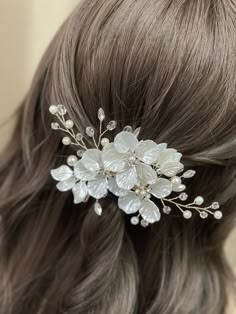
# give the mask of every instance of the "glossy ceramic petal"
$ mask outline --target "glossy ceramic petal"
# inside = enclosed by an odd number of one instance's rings
[[[126,153],[129,151],[134,151],[138,143],[138,140],[136,136],[132,133],[126,131],[122,131],[115,137],[114,142],[115,147],[118,152],[122,153]]]
[[[154,185],[151,185],[151,194],[158,198],[164,198],[170,195],[172,191],[172,185],[170,181],[166,179],[162,178],[159,178]]]
[[[65,180],[71,177],[72,177],[73,173],[72,169],[66,165],[63,165],[55,169],[51,170],[51,175],[56,181],[60,181]]]
[[[119,196],[118,203],[119,208],[123,210],[126,214],[130,214],[135,213],[139,210],[141,204],[140,200],[136,195],[134,192],[128,192],[127,195],[120,197]]]

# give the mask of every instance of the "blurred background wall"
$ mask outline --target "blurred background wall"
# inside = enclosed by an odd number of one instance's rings
[[[61,23],[79,1],[77,0],[0,0],[0,19],[1,23],[0,32],[0,125],[2,125],[0,132],[0,150],[7,140],[13,121],[9,118],[23,97],[27,90],[36,67],[47,45]],[[230,261],[236,272],[236,230],[231,236],[226,246],[227,253],[229,257]]]

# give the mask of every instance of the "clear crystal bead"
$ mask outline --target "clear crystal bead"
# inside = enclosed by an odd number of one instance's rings
[[[186,201],[188,199],[188,195],[186,193],[182,193],[179,195],[179,199],[182,201]]]
[[[123,131],[129,132],[133,132],[133,130],[131,126],[128,125],[124,127]]]
[[[83,139],[83,135],[81,133],[77,133],[76,135],[76,139],[77,141],[81,141]]]
[[[94,205],[94,210],[97,215],[100,216],[102,215],[102,211],[103,211],[101,206],[99,202],[97,200]]]
[[[101,122],[104,121],[105,117],[105,114],[103,109],[101,107],[98,111],[98,118]]]
[[[164,206],[163,208],[163,212],[166,214],[170,214],[171,210],[171,207],[167,206]]]
[[[140,223],[142,227],[146,228],[149,224],[146,220],[143,219],[143,221],[142,219]]]
[[[86,133],[89,137],[93,137],[95,133],[94,129],[93,128],[89,126],[89,127],[86,128]]]
[[[81,149],[77,151],[77,156],[81,158],[82,158],[85,151]]]
[[[203,204],[204,202],[204,198],[202,196],[198,196],[194,199],[194,203],[199,206]]]
[[[107,138],[102,138],[101,143],[102,146],[104,147],[109,144],[109,139]]]
[[[139,218],[135,216],[133,217],[132,217],[130,221],[131,221],[131,224],[136,225],[140,224],[139,223]]]
[[[59,125],[57,122],[52,122],[51,124],[51,128],[55,130],[58,129],[59,129],[60,126]]]
[[[185,178],[190,178],[194,176],[196,172],[197,171],[191,170],[187,170],[187,171],[183,173],[182,177]]]
[[[206,219],[208,217],[208,213],[203,211],[203,212],[200,213],[200,217],[203,219]]]
[[[110,131],[114,130],[116,128],[117,124],[117,122],[113,120],[109,122],[107,126],[107,129]]]
[[[220,208],[220,204],[217,202],[213,202],[211,206],[212,209],[216,209],[215,210]]]
[[[68,112],[67,111],[64,105],[59,104],[58,106],[57,104],[57,110],[60,115],[64,115]]]

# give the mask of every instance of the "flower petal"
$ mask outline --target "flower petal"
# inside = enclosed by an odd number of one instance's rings
[[[83,162],[84,167],[91,171],[97,171],[102,168],[103,168],[102,156],[102,152],[100,150],[96,149],[90,149],[86,151],[85,151],[81,160],[82,164]]]
[[[69,167],[65,165],[63,165],[55,169],[51,170],[51,176],[57,181],[62,181],[67,179],[71,177],[72,177],[73,173],[72,169]]]
[[[116,149],[119,153],[126,153],[129,151],[134,151],[138,143],[138,140],[136,136],[132,133],[126,131],[122,131],[117,135],[116,136],[114,140],[114,144]]]
[[[74,197],[74,203],[77,204],[83,202],[84,202],[87,197],[88,191],[86,183],[82,181],[81,181],[77,183],[76,183],[72,189],[72,190]]]
[[[182,154],[178,152],[176,151],[178,150],[171,148],[170,148],[163,150],[160,154],[158,159],[157,161],[161,166],[163,163],[170,162],[179,162],[181,160],[182,156]]]
[[[140,164],[142,163],[135,165],[138,177],[139,180],[143,183],[149,184],[153,184],[155,183],[157,179],[157,175],[156,171],[154,171],[152,167],[145,164]]]
[[[74,178],[73,176],[65,180],[59,182],[56,186],[59,191],[64,192],[68,191],[73,188],[74,184],[75,186],[76,181],[75,176]]]
[[[139,212],[143,218],[143,219],[149,223],[153,223],[159,221],[161,217],[161,215],[158,207],[151,201],[147,199],[143,199],[145,200],[142,200],[140,210],[139,208]]]
[[[120,188],[117,184],[117,183],[114,177],[110,178],[109,178],[108,182],[108,186],[111,193],[117,196],[123,196],[127,194],[128,192],[128,190]]]
[[[77,161],[74,167],[74,173],[75,177],[81,180],[86,181],[91,180],[95,178],[97,174],[94,170],[94,172],[89,170],[86,168],[84,166],[81,160]]]
[[[164,198],[170,195],[172,191],[172,185],[170,181],[166,179],[162,178],[159,178],[154,185],[151,185],[151,194],[158,198]]]
[[[166,144],[161,144],[157,145],[154,141],[148,140],[144,141],[141,141],[135,149],[135,151],[137,155],[138,158],[145,163],[150,165],[151,164],[157,159],[158,155],[165,146],[166,148]]]
[[[178,173],[182,171],[184,168],[183,164],[179,162],[166,162],[162,164],[159,169],[161,173],[162,174],[168,177],[170,177],[174,176]]]
[[[119,197],[118,202],[118,204],[119,208],[123,210],[126,214],[130,214],[135,213],[139,210],[141,203],[140,199],[137,196],[134,192],[130,192],[130,190],[127,195]]]
[[[130,166],[132,167],[128,168],[122,172],[118,173],[116,176],[116,180],[117,184],[120,188],[129,190],[133,188],[137,183],[138,178],[135,166]]]
[[[104,166],[104,168],[110,171],[114,172],[118,172],[123,171],[127,163],[125,160],[125,154],[122,154],[117,151],[114,146],[114,144],[110,144],[108,149],[104,150],[102,153],[102,158]]]
[[[89,195],[95,198],[95,199],[99,199],[104,197],[107,195],[108,189],[107,181],[105,178],[99,177],[99,178],[89,181],[87,185],[88,189],[88,191]]]

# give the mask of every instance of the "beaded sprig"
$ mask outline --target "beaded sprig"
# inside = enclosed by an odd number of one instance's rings
[[[62,139],[63,145],[73,145],[78,147],[77,155],[72,155],[67,158],[67,165],[63,165],[50,171],[52,176],[57,182],[57,189],[63,192],[72,190],[75,204],[85,202],[92,196],[95,200],[94,210],[100,216],[103,211],[99,200],[111,193],[117,197],[118,207],[126,213],[133,215],[130,222],[135,225],[140,224],[144,227],[161,219],[160,205],[164,214],[170,214],[173,206],[179,210],[185,219],[190,219],[195,211],[204,220],[210,215],[217,219],[221,219],[223,215],[219,208],[219,202],[214,202],[208,206],[202,206],[205,199],[201,196],[195,197],[193,201],[187,204],[188,195],[183,191],[187,188],[183,181],[193,177],[196,172],[191,169],[184,171],[184,166],[181,162],[182,155],[176,149],[168,148],[166,143],[157,144],[150,140],[138,140],[140,128],[133,129],[130,125],[117,134],[112,142],[105,136],[107,132],[116,130],[117,124],[114,120],[107,123],[104,129],[105,115],[103,108],[98,109],[99,129],[98,133],[92,126],[86,127],[84,134],[76,131],[73,120],[66,118],[67,111],[64,105],[52,105],[49,109],[50,113],[58,119],[51,124],[52,129],[62,131],[66,134]],[[95,148],[89,148],[92,139]],[[173,193],[178,195],[170,198]]]

